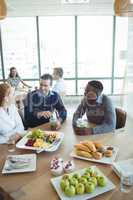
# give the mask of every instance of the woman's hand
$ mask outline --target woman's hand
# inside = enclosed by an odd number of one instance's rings
[[[16,133],[15,136],[15,143],[21,139],[23,137],[18,133]]]

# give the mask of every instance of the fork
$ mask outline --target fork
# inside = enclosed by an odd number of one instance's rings
[[[37,153],[41,153],[43,151],[51,149],[50,150],[52,149],[60,142],[61,138],[59,138],[53,142],[49,147],[38,150],[37,149]]]

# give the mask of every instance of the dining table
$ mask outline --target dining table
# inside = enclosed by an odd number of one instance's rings
[[[133,189],[128,193],[124,193],[120,191],[120,179],[113,170],[111,164],[106,164],[73,158],[70,155],[73,150],[75,144],[81,141],[86,140],[99,141],[106,145],[110,145],[113,146],[118,147],[119,150],[117,155],[115,161],[125,160],[126,159],[133,158],[133,134],[129,134],[126,132],[121,133],[117,132],[93,135],[88,135],[84,136],[76,135],[73,130],[71,120],[69,119],[63,123],[61,127],[58,131],[64,133],[64,137],[62,142],[60,146],[56,151],[52,152],[46,152],[44,151],[38,154],[35,151],[31,150],[16,148],[15,152],[11,153],[8,152],[8,144],[0,144],[0,186],[15,200],[58,200],[60,199],[54,188],[51,183],[51,178],[55,178],[51,173],[50,168],[50,164],[51,160],[55,157],[60,157],[64,160],[69,160],[73,159],[75,166],[75,170],[82,169],[91,166],[96,166],[116,187],[112,190],[97,196],[92,199],[97,200],[133,200]],[[27,154],[31,153],[36,153],[37,157],[37,166],[36,171],[27,173],[2,174],[2,170],[5,162],[8,155],[12,154],[16,155]],[[43,130],[50,130],[50,124],[48,123],[40,126],[34,128],[34,129],[39,128]]]

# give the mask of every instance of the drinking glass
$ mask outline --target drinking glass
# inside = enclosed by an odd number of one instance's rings
[[[8,152],[12,153],[13,152],[15,151],[15,135],[11,135],[13,136],[10,136],[9,140],[7,141],[8,147]]]
[[[133,174],[129,173],[123,173],[122,175],[121,173],[120,184],[120,188],[121,192],[128,193],[132,190],[133,186]]]

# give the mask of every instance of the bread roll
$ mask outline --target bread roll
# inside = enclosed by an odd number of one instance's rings
[[[109,157],[111,157],[113,153],[113,151],[111,150],[107,150],[104,152],[104,156]]]
[[[98,152],[93,152],[92,154],[94,158],[98,160],[102,158],[102,153]]]
[[[101,142],[95,141],[93,142],[95,146],[97,149],[105,147],[104,146]]]

